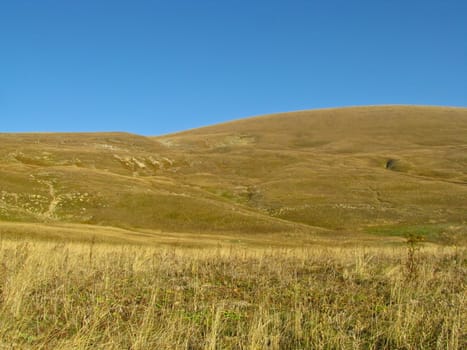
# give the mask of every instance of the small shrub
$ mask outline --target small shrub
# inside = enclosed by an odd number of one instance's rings
[[[407,254],[407,258],[405,266],[406,268],[406,278],[409,280],[414,280],[418,272],[419,266],[419,260],[417,252],[420,250],[420,244],[423,240],[423,236],[419,235],[420,234],[409,233],[406,237]]]

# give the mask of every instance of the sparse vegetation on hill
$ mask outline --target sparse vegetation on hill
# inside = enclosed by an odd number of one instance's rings
[[[467,109],[436,107],[388,107],[365,107],[296,112],[254,118],[153,138],[121,133],[75,134],[0,134],[0,220],[9,222],[66,223],[111,226],[140,231],[225,234],[229,235],[266,233],[289,234],[298,232],[314,237],[327,232],[329,237],[356,234],[397,235],[399,231],[423,226],[429,240],[436,241],[442,234],[455,235],[462,240],[466,230],[467,194]]]

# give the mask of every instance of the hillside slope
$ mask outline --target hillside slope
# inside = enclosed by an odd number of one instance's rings
[[[415,231],[434,239],[444,236],[464,233],[467,225],[467,108],[385,106],[381,107],[362,107],[294,112],[246,119],[159,137],[146,137],[121,133],[75,134],[0,134],[0,220],[7,222],[64,223],[120,227],[126,229],[153,232],[181,232],[195,234],[226,234],[230,237],[255,235],[343,237],[354,235],[398,235]]]

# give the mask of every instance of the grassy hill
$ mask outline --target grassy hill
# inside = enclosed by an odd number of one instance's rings
[[[24,349],[212,349],[217,348],[296,349],[463,349],[467,348],[465,282],[467,278],[467,109],[424,107],[361,107],[288,113],[252,118],[155,138],[119,133],[77,134],[0,134],[0,283],[0,347]],[[403,238],[408,234],[424,235],[427,241],[422,246],[417,239]]]
[[[398,237],[410,232],[424,234],[430,240],[463,239],[467,227],[467,108],[384,106],[303,111],[251,118],[159,137],[146,137],[122,133],[58,134],[0,134],[0,234],[9,235],[27,231],[35,235],[59,235],[80,238],[76,231],[82,228],[83,237],[100,236],[143,242],[174,242],[196,244],[202,239],[213,244],[217,241],[277,244],[315,243],[324,240],[376,240],[397,241]]]

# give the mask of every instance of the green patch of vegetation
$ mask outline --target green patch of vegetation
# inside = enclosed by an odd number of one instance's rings
[[[417,235],[423,237],[424,240],[429,241],[439,241],[440,235],[448,228],[447,225],[437,224],[427,224],[425,225],[410,225],[406,226],[400,225],[394,225],[382,226],[370,227],[366,228],[366,232],[372,234],[384,236],[394,236],[407,237],[413,235]]]

